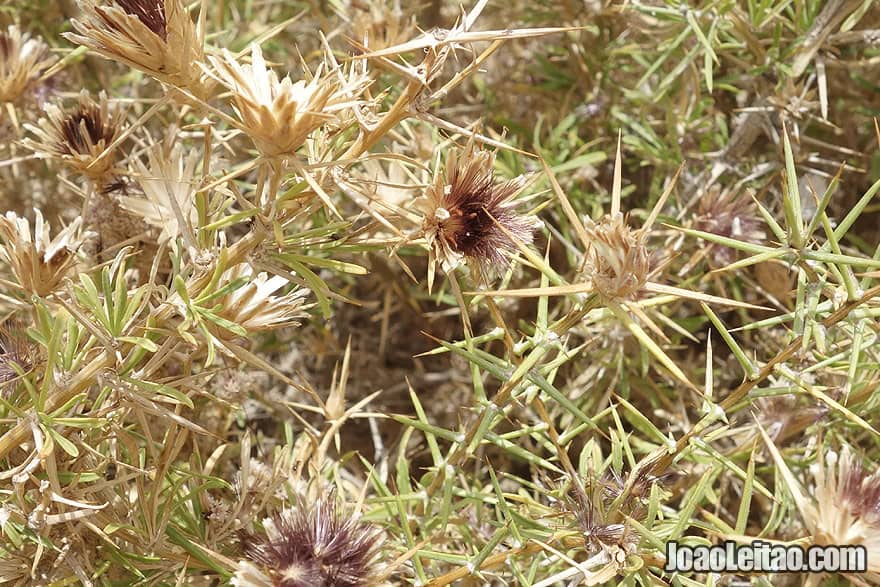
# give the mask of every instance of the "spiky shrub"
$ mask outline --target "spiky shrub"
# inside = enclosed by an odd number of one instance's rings
[[[876,547],[877,296],[875,92],[877,4],[863,1],[611,2],[406,3],[393,0],[294,3],[277,1],[89,0],[60,3],[21,1],[0,9],[0,319],[9,333],[0,336],[0,584],[482,585],[706,585],[715,577],[666,573],[663,544],[672,539],[694,544],[754,538],[821,545],[844,540]],[[791,575],[793,583],[832,579]]]

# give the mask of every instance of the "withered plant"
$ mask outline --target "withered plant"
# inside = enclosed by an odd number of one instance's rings
[[[707,585],[720,581],[712,574],[668,572],[664,545],[764,541],[814,546],[861,544],[869,554],[867,572],[730,575],[719,582],[820,584],[839,579],[859,585],[880,583],[880,483],[878,442],[878,171],[879,3],[863,0],[473,2],[373,0],[296,1],[18,0],[0,10],[0,585],[235,585],[253,587],[421,585]]]

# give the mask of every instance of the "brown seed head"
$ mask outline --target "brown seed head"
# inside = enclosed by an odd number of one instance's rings
[[[621,513],[633,516],[635,508],[625,504],[623,508],[611,512],[609,507],[613,499],[608,492],[613,489],[615,482],[611,478],[599,479],[590,478],[583,481],[572,483],[565,497],[564,506],[573,516],[583,536],[585,548],[590,552],[595,552],[613,545],[630,550],[639,540],[638,536],[626,523]]]
[[[114,0],[127,14],[135,16],[148,28],[152,31],[164,41],[167,41],[167,24],[164,4],[164,0]]]
[[[623,215],[613,217],[609,215],[604,217],[597,223],[589,222],[586,228],[591,241],[587,257],[587,266],[594,291],[609,299],[631,299],[635,297],[647,281],[651,271],[651,260],[646,244],[646,235],[644,231],[631,229]]]
[[[662,484],[675,476],[675,472],[656,475],[651,467],[635,469],[625,475],[620,475],[610,468],[605,473],[600,482],[603,487],[604,496],[609,502],[617,499],[626,492],[626,496],[620,507],[627,511],[634,512],[640,509],[643,501],[650,497],[652,487],[656,484]]]
[[[105,93],[101,92],[98,102],[93,101],[87,91],[83,90],[80,95],[78,105],[74,109],[65,111],[55,105],[46,106],[47,116],[39,121],[37,125],[25,124],[26,128],[34,135],[36,139],[25,139],[24,144],[43,157],[57,159],[69,165],[82,174],[101,184],[109,180],[114,161],[113,153],[105,153],[122,131],[123,112],[110,107]]]
[[[471,142],[465,149],[453,151],[449,156],[444,173],[436,173],[433,185],[427,189],[427,194],[416,203],[423,215],[422,229],[429,246],[429,284],[433,279],[433,273],[438,262],[444,271],[451,271],[463,260],[467,260],[480,278],[486,279],[492,271],[505,268],[509,265],[508,255],[517,251],[516,239],[525,244],[531,243],[538,223],[534,217],[522,216],[515,211],[512,199],[523,189],[525,182],[523,178],[497,183],[494,177],[494,152],[479,150]]]
[[[265,522],[266,534],[262,536],[244,533],[241,537],[244,552],[249,559],[279,587],[361,587],[371,584],[375,576],[375,561],[380,543],[380,531],[354,517],[342,515],[336,508],[335,495],[331,494],[310,506],[300,503],[297,507],[283,511]],[[246,574],[253,574],[253,565],[245,563],[232,581],[236,586],[245,584]]]

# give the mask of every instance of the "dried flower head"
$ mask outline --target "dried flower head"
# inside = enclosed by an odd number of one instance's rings
[[[13,102],[26,93],[32,83],[42,76],[45,71],[55,62],[55,58],[50,56],[48,46],[41,40],[20,31],[17,26],[11,25],[4,31],[0,31],[0,103]]]
[[[242,561],[232,583],[237,586],[272,585],[279,587],[361,587],[374,583],[376,572],[375,561],[380,543],[381,534],[378,529],[360,521],[357,516],[345,516],[337,511],[335,496],[331,494],[309,507],[301,502],[296,508],[285,510],[273,517],[264,521],[265,537],[245,533],[242,537],[244,553],[251,561]]]
[[[198,215],[195,205],[195,197],[200,181],[197,167],[202,161],[201,153],[193,149],[187,154],[179,143],[170,148],[166,145],[158,144],[148,151],[148,166],[139,161],[135,162],[135,174],[143,192],[143,197],[128,195],[119,196],[118,200],[122,207],[140,217],[148,224],[160,229],[159,243],[173,241],[180,237],[191,235],[194,227],[198,225]]]
[[[64,111],[56,105],[46,106],[47,117],[41,119],[37,125],[24,125],[36,136],[36,140],[26,138],[25,145],[41,156],[61,160],[97,183],[102,184],[109,180],[108,175],[112,170],[114,159],[111,153],[105,153],[121,132],[124,113],[109,106],[106,94],[101,91],[97,104],[85,89],[80,93],[78,106],[74,110]]]
[[[273,295],[279,290],[290,283],[282,276],[269,276],[264,272],[255,274],[250,265],[245,262],[225,271],[219,282],[220,286],[237,282],[247,282],[215,301],[220,306],[219,315],[251,332],[295,325],[295,319],[303,316],[302,312],[304,299],[310,292],[306,289],[300,289],[284,295]]]
[[[59,232],[54,239],[50,239],[50,225],[44,221],[41,210],[35,209],[35,222],[33,236],[27,218],[21,218],[11,211],[0,217],[0,238],[4,242],[0,247],[0,258],[10,266],[20,285],[27,292],[41,296],[46,296],[54,291],[59,286],[75,259],[74,253],[82,242],[83,238],[79,231],[81,219],[79,218]]]
[[[454,151],[449,155],[444,173],[436,173],[434,182],[416,203],[423,215],[421,229],[429,245],[429,289],[432,285],[437,263],[446,273],[452,270],[463,260],[467,260],[480,278],[486,278],[493,268],[503,268],[509,264],[508,255],[518,250],[515,239],[525,244],[531,243],[538,222],[536,218],[521,215],[516,212],[512,200],[525,186],[524,177],[498,183],[494,179],[494,152],[477,149],[472,141],[465,149]]]
[[[880,582],[880,470],[868,475],[848,446],[844,445],[840,455],[831,450],[819,449],[817,462],[811,467],[813,479],[812,487],[808,490],[798,482],[782,454],[763,428],[758,429],[800,513],[805,526],[810,535],[808,539],[811,544],[820,546],[841,545],[861,546],[865,548],[868,575],[863,577],[873,584]]]
[[[170,86],[187,90],[195,96],[202,98],[208,95],[199,63],[204,57],[201,36],[197,30],[182,0],[114,0],[108,5],[100,5],[94,0],[77,0],[82,12],[82,20],[73,19],[72,24],[77,33],[65,33],[65,37],[73,42],[87,47],[108,59],[118,61],[141,71]]]
[[[258,44],[251,44],[251,64],[241,64],[225,49],[222,58],[208,57],[214,69],[208,72],[232,92],[232,100],[243,130],[254,142],[258,150],[268,158],[293,154],[304,142],[310,133],[331,119],[340,111],[354,106],[367,81],[365,77],[355,76],[345,81],[335,72],[316,72],[310,81],[301,80],[294,82],[287,76],[280,80],[275,72],[268,68]]]
[[[721,192],[717,187],[710,190],[700,199],[696,216],[696,229],[746,242],[761,243],[767,237],[761,228],[762,223],[751,203],[750,198],[728,191]],[[728,265],[735,260],[736,252],[728,247],[707,243],[709,250],[708,261],[714,268]]]
[[[620,214],[604,216],[598,223],[586,222],[586,230],[590,240],[590,248],[587,254],[587,268],[594,291],[608,299],[629,299],[634,297],[648,280],[651,270],[650,256],[646,244],[646,231],[630,228],[625,217]]]
[[[880,470],[868,475],[847,445],[839,456],[832,451],[827,451],[814,468],[815,502],[807,505],[804,511],[805,524],[812,535],[813,543],[819,545],[863,545],[867,550],[867,561],[869,573],[880,573]]]
[[[588,552],[593,553],[613,545],[630,550],[638,543],[639,537],[625,522],[622,516],[610,510],[609,506],[613,500],[608,491],[614,487],[614,482],[608,479],[596,480],[588,479],[585,485],[578,481],[571,485],[566,495],[565,507],[573,516],[583,536],[585,548]],[[638,499],[629,499],[618,512],[625,511],[629,515],[635,515],[635,509],[639,504]]]

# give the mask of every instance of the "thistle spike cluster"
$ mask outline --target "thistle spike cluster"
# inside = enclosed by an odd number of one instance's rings
[[[375,561],[381,541],[381,531],[353,516],[344,516],[337,510],[335,495],[331,494],[308,506],[301,501],[297,507],[285,510],[264,521],[265,535],[242,534],[243,551],[250,561],[242,561],[232,583],[239,587],[253,587],[257,585],[273,585],[277,587],[364,587],[374,583],[377,571]]]
[[[436,173],[434,182],[415,204],[423,216],[421,230],[429,246],[429,290],[432,285],[437,264],[447,273],[466,260],[480,279],[485,280],[495,271],[509,266],[509,255],[518,251],[517,241],[521,244],[531,244],[534,232],[539,224],[536,218],[517,214],[513,200],[525,187],[525,179],[521,177],[503,182],[496,182],[494,174],[495,152],[478,149],[472,141],[463,150],[455,150],[450,153],[443,173]]]
[[[594,291],[609,299],[632,299],[643,287],[648,280],[651,270],[651,261],[646,242],[647,236],[645,231],[629,227],[626,219],[621,213],[605,216],[598,222],[587,222],[585,226],[586,232],[590,239],[590,247],[587,253],[587,266]]]
[[[608,547],[617,546],[629,552],[634,551],[640,539],[639,535],[626,520],[631,519],[640,520],[646,512],[644,505],[650,495],[652,487],[662,480],[655,476],[651,467],[631,471],[623,477],[610,468],[600,476],[587,479],[585,484],[579,479],[575,479],[566,495],[565,507],[573,516],[583,536],[585,547],[591,554]]]
[[[247,280],[246,284],[219,298],[216,303],[220,306],[220,315],[244,328],[249,332],[268,330],[296,324],[295,319],[303,316],[303,301],[310,291],[306,289],[300,289],[284,295],[274,295],[282,288],[289,284],[287,279],[278,275],[270,277],[265,272],[255,273],[250,264],[244,263],[229,269],[221,276],[220,285],[227,284],[240,280]]]

